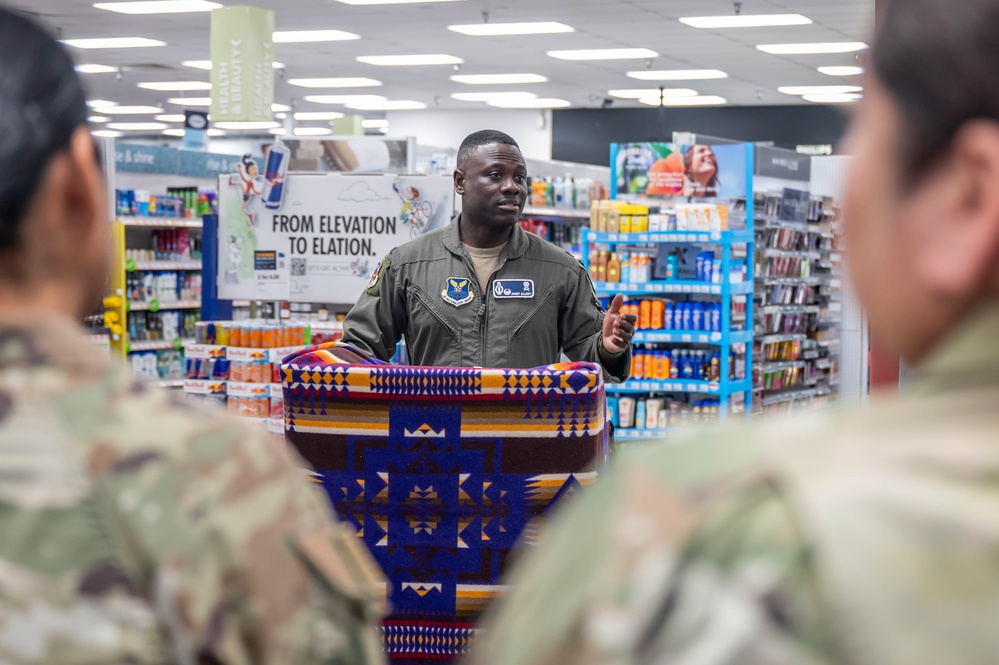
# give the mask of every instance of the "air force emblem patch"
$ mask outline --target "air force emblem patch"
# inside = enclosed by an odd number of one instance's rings
[[[456,307],[459,307],[469,303],[474,299],[474,294],[471,290],[471,282],[470,278],[450,277],[446,280],[446,287],[441,295],[444,301]]]

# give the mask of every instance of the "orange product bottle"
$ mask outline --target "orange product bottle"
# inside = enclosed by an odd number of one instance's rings
[[[633,357],[631,379],[640,380],[645,378],[645,356],[643,351],[635,351]]]
[[[600,251],[594,250],[589,253],[589,274],[592,281],[597,281],[597,269],[599,258]]]
[[[236,347],[241,347],[243,344],[243,340],[242,336],[243,330],[242,326],[234,323],[230,328],[229,345]]]
[[[653,300],[652,302],[650,326],[654,330],[662,330],[664,327],[664,323],[665,303],[661,300]]]
[[[608,253],[605,251],[599,251],[597,254],[597,259],[595,281],[600,282],[606,282],[607,272]]]
[[[651,326],[651,316],[652,302],[649,300],[643,300],[640,302],[639,321],[638,328],[642,330],[648,330]]]
[[[613,283],[620,283],[620,276],[621,268],[617,253],[612,253],[607,264],[607,277],[606,281]]]

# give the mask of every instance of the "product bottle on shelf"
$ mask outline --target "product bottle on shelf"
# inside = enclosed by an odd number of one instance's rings
[[[607,270],[606,281],[613,283],[619,283],[621,280],[621,265],[616,253],[612,253],[607,264]]]

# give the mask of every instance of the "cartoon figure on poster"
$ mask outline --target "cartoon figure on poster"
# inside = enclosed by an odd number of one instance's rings
[[[258,227],[259,217],[263,212],[263,202],[262,197],[264,192],[265,180],[263,176],[259,174],[259,168],[250,154],[245,154],[237,166],[238,174],[230,176],[229,185],[240,189],[243,201],[241,208],[252,227]]]
[[[415,238],[423,234],[427,226],[433,217],[433,205],[428,201],[422,199],[418,188],[411,186],[401,186],[398,182],[392,187],[403,201],[404,205],[400,217],[400,221],[409,228],[411,238]]]
[[[698,198],[727,197],[734,198],[745,196],[745,148],[741,145],[712,146],[701,144],[686,146],[664,143],[623,144],[619,149],[617,157],[617,187],[619,195],[642,195],[656,197],[670,197],[677,196]],[[723,181],[722,173],[730,175]]]

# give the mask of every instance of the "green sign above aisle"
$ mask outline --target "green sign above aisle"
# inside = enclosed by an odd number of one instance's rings
[[[275,15],[273,11],[244,6],[232,6],[214,10],[211,14],[211,27],[210,34],[212,69],[211,73],[212,91],[211,117],[213,122],[250,121],[256,122],[273,120],[272,106],[274,101],[273,38]]]

